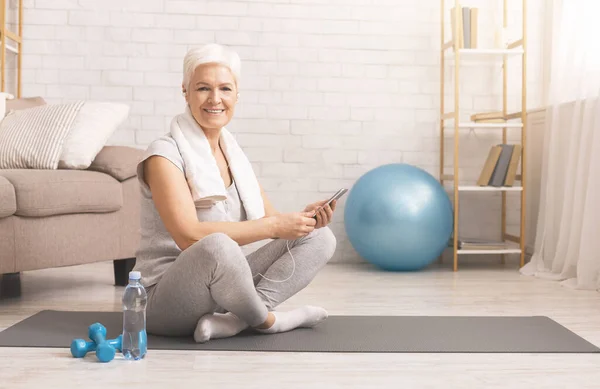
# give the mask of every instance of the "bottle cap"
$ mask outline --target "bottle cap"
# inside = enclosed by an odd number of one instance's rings
[[[131,271],[129,274],[129,279],[136,280],[142,279],[141,278],[141,273],[138,271]]]

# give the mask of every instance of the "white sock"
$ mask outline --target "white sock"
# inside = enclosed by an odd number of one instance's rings
[[[230,337],[239,333],[248,327],[246,323],[230,312],[224,314],[218,313],[208,314],[201,317],[197,324],[194,334],[195,341],[199,343],[203,343],[211,339]]]
[[[301,327],[312,327],[316,325],[327,318],[328,314],[326,310],[320,307],[312,306],[306,306],[286,312],[271,312],[275,317],[275,322],[269,329],[256,329],[260,332],[265,333],[277,333],[289,331]]]

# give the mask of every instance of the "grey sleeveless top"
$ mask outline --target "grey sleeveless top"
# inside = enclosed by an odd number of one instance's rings
[[[141,272],[142,284],[147,288],[157,283],[169,266],[174,262],[181,251],[165,227],[154,205],[151,192],[144,180],[143,162],[151,156],[158,155],[166,158],[185,173],[185,166],[175,140],[169,135],[165,135],[152,142],[148,147],[142,159],[137,166],[137,175],[141,190],[140,229],[141,234],[139,247],[136,253],[136,264],[134,270]],[[227,189],[227,200],[218,203],[210,208],[196,209],[197,216],[199,221],[246,221],[246,214],[234,181]]]

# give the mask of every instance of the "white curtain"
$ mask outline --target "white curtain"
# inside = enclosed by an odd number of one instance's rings
[[[548,74],[545,87],[547,107],[544,134],[540,203],[536,232],[534,251],[531,261],[520,270],[523,274],[560,281],[565,286],[578,289],[600,290],[600,23],[597,17],[600,13],[600,0],[549,0],[546,16],[549,26],[546,38]]]

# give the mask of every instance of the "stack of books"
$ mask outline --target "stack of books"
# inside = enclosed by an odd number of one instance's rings
[[[458,249],[467,250],[490,250],[503,249],[507,248],[507,243],[502,241],[496,241],[487,239],[467,238],[458,238]]]
[[[478,14],[478,8],[470,7],[463,7],[459,11],[459,16],[458,27],[459,31],[458,44],[459,48],[477,48],[477,36]],[[454,7],[450,10],[451,14],[451,26],[453,39],[455,39],[454,34],[456,22],[455,17],[455,9]]]
[[[465,250],[497,250],[506,249],[508,246],[507,242],[494,240],[490,239],[480,238],[458,238],[458,249]],[[453,238],[450,238],[448,246],[453,247]]]
[[[486,123],[502,123],[507,121],[502,111],[493,111],[491,112],[487,112],[477,113],[470,116],[471,121],[475,122]]]
[[[478,180],[477,183],[478,186],[509,187],[513,186],[516,179],[517,171],[521,156],[522,146],[518,144],[500,144],[492,146]]]

